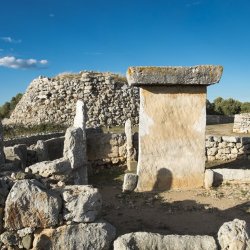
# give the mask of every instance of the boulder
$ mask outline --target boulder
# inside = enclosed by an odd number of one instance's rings
[[[136,187],[138,179],[138,176],[136,174],[130,173],[126,173],[124,176],[123,188],[123,192],[129,192],[133,191]]]
[[[64,202],[63,216],[64,220],[68,221],[79,222],[94,222],[101,211],[102,203],[102,199],[101,195],[97,189],[91,186],[81,185],[75,185],[73,186],[66,186],[60,190],[60,192]]]
[[[249,234],[249,230],[245,221],[244,220],[234,219],[235,220],[229,222],[225,222],[220,228],[218,232],[218,241],[221,247],[221,250],[243,250],[250,249]]]
[[[189,250],[217,250],[216,242],[213,237],[209,236],[205,236],[173,235],[162,235],[154,233],[140,232],[136,232],[134,233],[129,233],[121,236],[115,240],[114,245],[114,250],[124,250],[137,249],[150,250],[154,249],[167,250],[184,250],[182,249]]]
[[[45,186],[36,180],[22,180],[16,182],[10,191],[6,201],[5,208],[5,228],[11,230],[16,230],[21,229],[26,227],[39,228],[44,228],[57,225],[59,222],[59,215],[61,208],[62,204],[61,199],[58,194],[50,190],[46,190]]]
[[[40,162],[30,166],[27,168],[26,169],[27,172],[30,171],[34,174],[37,174],[43,177],[50,177],[54,175],[62,175],[69,174],[72,170],[71,166],[69,161],[63,158],[58,159],[53,161],[46,161]]]
[[[3,129],[1,121],[0,122],[0,166],[2,163],[3,165],[5,161],[5,157],[3,149]]]
[[[114,239],[116,234],[116,230],[111,224],[104,222],[94,223],[86,224],[82,223],[73,225],[66,225],[59,227],[55,229],[46,229],[36,234],[34,239],[33,246],[33,250],[52,250],[71,249],[80,250],[84,249],[88,250],[106,250],[110,249],[111,244]]]

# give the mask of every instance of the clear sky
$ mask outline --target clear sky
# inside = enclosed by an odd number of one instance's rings
[[[250,0],[244,0],[0,0],[0,105],[19,92],[24,92],[32,80],[40,75],[53,76],[61,72],[78,72],[82,70],[107,71],[124,74],[129,66],[189,66],[201,64],[212,64],[225,66],[221,83],[208,87],[208,97],[211,101],[218,96],[225,98],[231,97],[243,101],[250,101],[249,83],[250,79]]]

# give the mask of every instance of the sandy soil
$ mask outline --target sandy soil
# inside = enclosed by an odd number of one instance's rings
[[[118,235],[130,232],[143,231],[155,232],[165,234],[172,234],[209,235],[216,236],[219,228],[224,222],[232,220],[235,218],[243,219],[250,224],[250,185],[246,184],[236,185],[225,185],[208,191],[204,189],[191,190],[139,193],[122,193],[122,187],[123,171],[120,169],[112,170],[102,170],[89,181],[95,186],[98,187],[103,197],[103,211],[102,217],[114,225],[117,229]]]

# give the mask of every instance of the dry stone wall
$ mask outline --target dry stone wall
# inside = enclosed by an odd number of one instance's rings
[[[16,107],[7,123],[16,123],[26,125],[35,125],[43,123],[53,123],[71,125],[74,119],[76,102],[79,99],[83,100],[86,108],[87,117],[86,124],[87,127],[107,126],[113,126],[124,125],[127,119],[131,118],[133,124],[138,124],[139,92],[138,88],[128,86],[126,79],[117,75],[109,73],[85,72],[80,72],[79,74],[69,75],[70,74],[60,75],[54,78],[40,77],[33,80],[22,98]]]
[[[250,113],[241,113],[243,114],[239,114],[235,115],[234,123],[233,132],[238,133],[250,133]]]
[[[237,159],[240,158],[250,158],[250,137],[245,137],[223,136],[217,136],[210,135],[206,136],[206,157],[207,161],[223,160],[222,161]]]

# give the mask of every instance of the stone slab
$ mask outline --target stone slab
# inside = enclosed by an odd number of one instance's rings
[[[139,144],[139,158],[137,172],[139,177],[137,187],[139,191],[164,190],[175,188],[193,188],[203,186],[205,167],[205,149],[206,101],[206,86],[198,86],[195,88],[192,86],[165,86],[164,88],[159,86],[144,87],[140,89],[140,99]]]
[[[187,67],[174,66],[164,67],[129,67],[127,73],[127,77],[129,85],[135,86],[156,85],[210,85],[219,82],[223,71],[223,66],[203,65]]]

